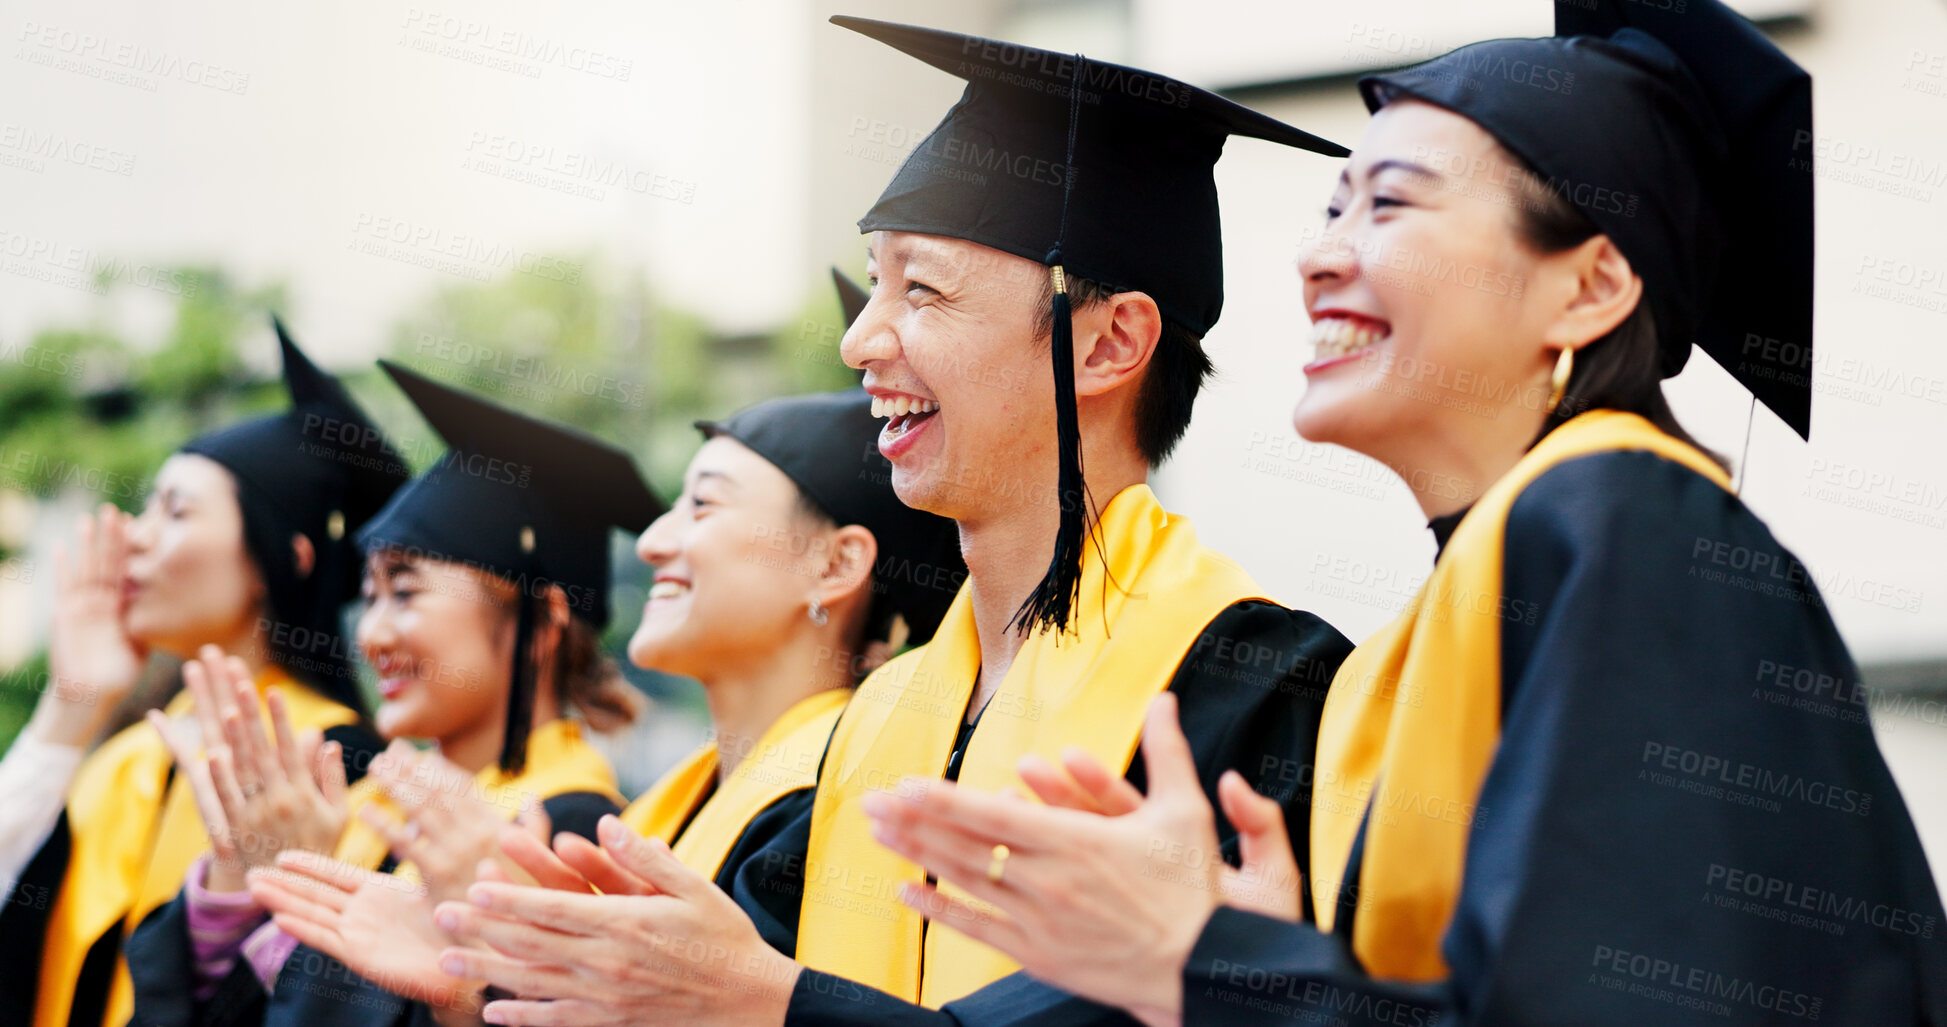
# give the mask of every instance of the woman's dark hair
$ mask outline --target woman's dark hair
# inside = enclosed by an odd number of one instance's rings
[[[235,481],[245,549],[261,578],[265,591],[263,617],[269,660],[293,678],[319,694],[356,712],[362,720],[369,716],[351,661],[342,616],[342,607],[356,592],[356,580],[346,573],[345,561],[332,559],[331,544],[311,536],[315,558],[309,575],[299,573],[292,540],[297,531],[246,483],[239,478]]]
[[[577,710],[591,729],[600,732],[619,730],[638,719],[647,707],[647,701],[623,677],[616,663],[601,647],[601,632],[582,617],[570,616],[568,625],[557,646],[556,689],[558,700]]]
[[[1701,446],[1677,421],[1662,391],[1657,328],[1649,299],[1645,296],[1631,313],[1607,335],[1584,346],[1576,353],[1570,378],[1555,410],[1548,415],[1535,442],[1574,416],[1593,409],[1611,409],[1640,415],[1666,434],[1693,446],[1723,467],[1723,458]],[[1512,182],[1516,211],[1516,229],[1527,244],[1542,254],[1566,251],[1599,234],[1597,226],[1561,194],[1544,184],[1544,180],[1520,159],[1508,153],[1507,158],[1521,169]]]
[[[648,703],[623,680],[612,659],[600,650],[600,632],[593,624],[571,613],[553,648],[552,683],[557,704],[580,713],[583,721],[598,732],[612,731],[633,723]],[[507,594],[495,601],[513,608],[516,634],[510,670],[501,752],[498,763],[503,772],[517,774],[524,772],[543,672],[538,643],[551,622],[550,608],[555,595],[566,596],[560,584],[530,590],[492,570],[461,561],[476,570]],[[433,561],[450,562],[441,557],[429,556]]]

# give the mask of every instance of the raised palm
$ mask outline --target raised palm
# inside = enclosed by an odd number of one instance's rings
[[[439,955],[456,941],[433,922],[433,904],[422,887],[394,877],[305,853],[285,853],[274,871],[255,871],[249,876],[252,895],[276,916],[279,926],[303,943],[338,960],[355,973],[399,996],[437,1008],[469,1013],[478,1011],[481,982],[468,982],[445,974],[439,967]]]
[[[127,540],[128,517],[110,504],[103,504],[96,515],[82,517],[72,553],[64,546],[56,554],[56,594],[50,643],[48,688],[37,705],[30,728],[34,734],[50,742],[80,747],[93,741],[118,703],[131,691],[141,675],[147,653],[130,637],[124,623],[122,588],[128,555]]]
[[[331,953],[360,975],[388,989],[416,1000],[444,989],[450,996],[462,983],[439,970],[439,952],[453,944],[451,937],[438,929],[433,920],[433,904],[423,890],[411,893],[369,881],[351,892],[340,915],[338,932],[343,951]]]
[[[103,504],[96,516],[82,518],[74,552],[60,557],[49,655],[52,684],[75,701],[115,703],[133,688],[142,671],[147,653],[130,637],[123,620],[123,581],[127,560],[127,516],[110,504]]]

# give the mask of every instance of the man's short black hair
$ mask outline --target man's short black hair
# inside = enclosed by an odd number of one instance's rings
[[[1160,465],[1170,454],[1189,426],[1196,398],[1214,368],[1197,335],[1164,317],[1160,335],[1139,389],[1136,416],[1137,442],[1150,466]],[[1103,302],[1119,292],[1130,291],[1090,280],[1071,277],[1066,282],[1072,308],[1078,312]],[[1051,338],[1053,323],[1053,285],[1045,276],[1037,308],[1036,330],[1037,338]]]

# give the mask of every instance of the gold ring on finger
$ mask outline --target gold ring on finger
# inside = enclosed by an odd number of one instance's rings
[[[1004,844],[995,844],[992,849],[990,861],[987,872],[987,877],[991,883],[998,885],[1002,883],[1006,862],[1010,855],[1010,848]]]

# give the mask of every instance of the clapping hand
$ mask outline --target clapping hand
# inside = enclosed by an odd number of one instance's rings
[[[244,663],[211,645],[182,669],[185,685],[192,693],[198,740],[189,726],[152,710],[148,715],[188,782],[216,854],[206,884],[213,892],[243,891],[247,869],[273,866],[279,854],[288,849],[330,854],[348,818],[342,748],[314,729],[295,736],[282,692],[271,688],[266,701],[269,723],[267,731],[254,685]]]

